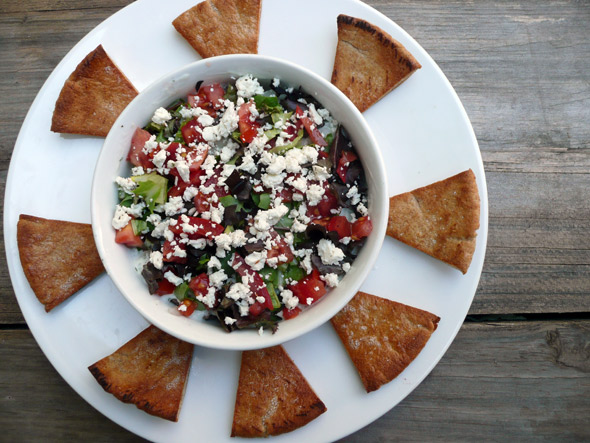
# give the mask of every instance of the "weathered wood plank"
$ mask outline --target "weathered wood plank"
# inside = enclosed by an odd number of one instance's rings
[[[465,323],[455,341],[441,361],[426,380],[397,407],[372,424],[344,440],[349,442],[382,441],[448,441],[467,440],[504,441],[508,438],[528,441],[537,440],[583,440],[590,437],[590,344],[590,320],[561,322],[535,322]],[[7,441],[24,440],[62,441],[66,440],[135,441],[139,440],[95,411],[67,386],[43,356],[29,331],[0,331],[0,417],[0,426]]]

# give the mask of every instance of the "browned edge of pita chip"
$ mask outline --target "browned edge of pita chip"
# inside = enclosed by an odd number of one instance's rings
[[[290,432],[305,425],[326,411],[325,405],[318,397],[281,345],[268,348],[243,352],[231,434],[232,437],[247,437],[251,438],[272,436]]]
[[[21,214],[17,226],[17,241],[20,258],[24,273],[33,291],[48,312],[75,293],[103,272],[104,268],[96,248],[90,224],[47,219]]]
[[[104,390],[123,402],[133,404],[138,408],[152,415],[176,422],[178,418],[186,386],[186,382],[192,359],[193,345],[180,340],[160,330],[154,326],[150,326],[110,355],[89,366],[89,370]]]
[[[331,321],[335,329],[359,374],[366,391],[373,392],[396,377],[416,358],[436,329],[440,318],[426,311],[359,291],[355,296]]]
[[[258,48],[261,8],[261,0],[206,0],[186,11],[176,18],[172,23],[175,28],[203,58],[227,54],[250,53],[257,54]]]
[[[51,131],[59,133],[66,133],[97,136],[105,137],[119,115],[137,94],[137,91],[128,79],[112,61],[100,44],[96,49],[87,55],[80,63],[65,82],[56,103],[52,119]]]
[[[338,40],[331,82],[336,86],[363,112],[407,79],[413,73],[422,66],[405,47],[382,29],[362,19],[340,14],[337,19],[338,33]]]
[[[476,245],[476,232],[479,228],[480,208],[480,200],[475,175],[471,169],[444,180],[390,198],[389,218],[386,234],[424,252],[458,269],[465,275],[470,265]]]

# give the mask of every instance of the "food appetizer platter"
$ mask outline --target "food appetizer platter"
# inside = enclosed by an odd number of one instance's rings
[[[60,232],[55,219],[89,225],[92,175],[106,132],[89,118],[81,122],[93,136],[64,134],[72,120],[55,121],[54,109],[66,81],[86,56],[101,47],[138,92],[144,89],[156,79],[196,60],[213,49],[185,34],[192,22],[176,18],[196,5],[194,1],[180,1],[163,11],[156,0],[139,0],[105,21],[78,43],[54,70],[32,105],[21,130],[10,167],[5,200],[5,240],[10,273],[21,310],[36,340],[58,372],[86,401],[118,424],[151,441],[191,441],[197,431],[204,441],[231,441],[233,436],[267,436],[280,441],[332,441],[356,431],[394,407],[422,381],[441,358],[458,331],[473,299],[483,265],[487,236],[487,196],[483,164],[470,122],[454,90],[429,55],[404,31],[383,15],[359,1],[288,2],[273,0],[239,3],[260,6],[257,52],[301,65],[337,85],[359,107],[378,142],[386,169],[391,206],[387,235],[376,263],[353,301],[330,322],[277,348],[259,351],[225,351],[196,346],[191,351],[181,342],[160,334],[129,304],[106,274],[100,274],[100,265],[81,247],[75,255],[91,262],[90,284],[73,284],[75,295],[55,303],[36,297],[47,285],[31,274],[29,256],[52,256],[51,247],[38,248],[47,239],[77,248],[88,235],[88,229],[70,224]],[[396,84],[371,98],[350,87],[346,74],[357,66],[371,61],[350,52],[338,64],[339,41],[349,50],[351,38],[387,40],[393,36],[395,54],[400,53],[412,75],[404,74]],[[176,379],[164,386],[171,394],[158,399],[166,404],[179,396],[177,408],[157,410],[136,391],[113,392],[113,362],[135,364],[134,355],[141,355],[146,343],[157,343],[149,349],[175,363],[185,383],[178,385]],[[296,424],[279,400],[278,411],[287,412],[287,418],[252,425],[251,406],[243,398],[262,387],[255,384],[274,372],[305,387],[297,405],[305,409],[310,419]],[[394,368],[383,372],[379,361],[368,359],[370,347],[357,345],[367,334],[406,342]],[[236,13],[217,6],[233,4],[218,0],[208,13],[221,14],[211,32],[246,33],[244,29],[231,29],[223,14]],[[291,21],[305,23],[306,31],[294,38],[288,33],[277,33],[277,24],[284,20],[286,7]],[[389,336],[392,323],[399,320],[398,335]],[[277,411],[276,399],[270,399],[268,408]],[[277,398],[295,394],[281,391]],[[243,52],[255,52],[246,43]],[[283,419],[289,426],[275,425]],[[455,223],[466,228],[457,232]],[[321,9],[311,16],[306,11]],[[247,28],[248,19],[239,22]],[[259,362],[277,362],[269,366]]]

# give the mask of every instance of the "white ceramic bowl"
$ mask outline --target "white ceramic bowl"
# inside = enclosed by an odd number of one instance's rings
[[[185,341],[212,348],[232,350],[254,349],[276,345],[295,338],[323,324],[338,312],[356,293],[375,263],[385,235],[388,211],[388,197],[385,167],[379,148],[363,116],[344,94],[323,78],[302,67],[286,61],[270,57],[254,55],[228,55],[197,61],[159,79],[139,94],[122,113],[114,124],[106,139],[98,159],[93,180],[91,201],[92,223],[96,244],[107,273],[131,305],[148,321],[163,330]],[[137,127],[144,127],[158,107],[167,105],[178,98],[185,98],[199,80],[207,82],[225,81],[245,74],[251,74],[260,79],[280,78],[281,82],[295,87],[301,85],[305,91],[313,95],[345,127],[351,138],[364,166],[369,190],[369,211],[373,224],[373,230],[361,252],[339,285],[311,307],[292,320],[280,322],[278,331],[274,334],[267,330],[260,336],[256,330],[240,330],[229,333],[213,322],[179,316],[167,298],[150,295],[144,280],[136,269],[137,252],[115,242],[115,232],[111,225],[115,206],[118,202],[115,177],[130,175],[130,168],[126,160],[132,136]]]

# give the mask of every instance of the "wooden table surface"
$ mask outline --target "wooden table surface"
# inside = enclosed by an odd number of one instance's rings
[[[450,349],[425,381],[398,406],[370,425],[345,439],[350,442],[430,440],[590,440],[590,151],[590,1],[530,1],[370,0],[369,4],[398,23],[424,47],[444,71],[466,108],[480,145],[488,184],[490,217],[488,249],[482,276],[470,313]],[[17,304],[7,270],[4,248],[0,247],[0,441],[135,441],[140,439],[110,421],[81,399],[53,369],[32,337]],[[44,81],[64,55],[92,28],[127,4],[129,0],[1,0],[0,11],[0,195],[4,195],[7,172],[16,137],[28,109]]]

